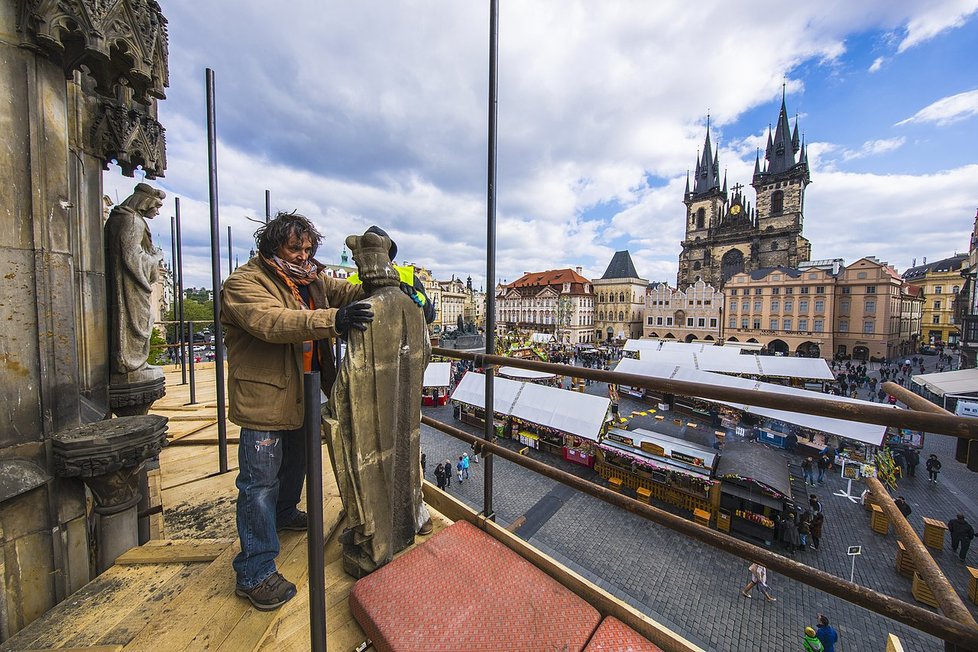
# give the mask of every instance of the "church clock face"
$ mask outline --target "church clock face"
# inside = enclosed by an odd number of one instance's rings
[[[738,204],[736,204],[731,207],[729,211],[731,215],[735,216],[739,215],[741,211],[741,206]]]

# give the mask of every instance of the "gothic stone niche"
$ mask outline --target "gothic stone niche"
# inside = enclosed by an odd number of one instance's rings
[[[157,0],[18,0],[18,26],[24,47],[41,51],[60,63],[68,79],[76,69],[86,69],[95,82],[97,92],[104,96],[113,96],[120,80],[131,89],[135,100],[147,105],[151,98],[164,99],[168,78],[168,39],[165,19]]]
[[[165,144],[165,131],[162,125],[152,117],[111,100],[101,100],[99,104],[91,132],[92,154],[102,160],[107,168],[108,161],[116,160],[126,176],[132,176],[135,169],[141,166],[148,180],[162,176],[166,167]]]

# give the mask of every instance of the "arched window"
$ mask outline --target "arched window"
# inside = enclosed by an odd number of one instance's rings
[[[733,275],[744,271],[744,254],[738,249],[731,249],[722,256],[721,263],[721,267],[722,277],[724,281],[728,281]]]
[[[779,190],[773,193],[771,197],[771,211],[772,215],[783,213],[784,207],[784,195],[783,191]]]
[[[618,320],[620,321],[624,321],[624,312],[620,311],[618,316]]]
[[[622,291],[619,295],[619,302],[621,303],[625,303],[625,296],[623,292]]]
[[[699,261],[695,261],[692,266],[693,270],[700,270],[701,268],[701,264]]]
[[[696,214],[696,228],[700,229],[704,228],[705,222],[705,208],[699,208]]]

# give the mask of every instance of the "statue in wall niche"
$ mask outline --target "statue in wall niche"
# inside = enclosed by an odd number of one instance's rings
[[[145,183],[139,183],[129,197],[112,209],[104,227],[110,322],[110,361],[113,384],[129,384],[162,377],[162,369],[147,364],[153,321],[151,298],[154,283],[158,280],[163,253],[153,245],[148,220],[154,218],[162,206],[165,193]]]
[[[392,240],[374,226],[363,235],[347,237],[346,244],[352,251],[374,319],[364,330],[349,329],[347,348],[324,415],[333,467],[349,526],[341,535],[344,570],[353,577],[362,577],[389,562],[393,555],[412,544],[417,533],[426,534],[431,531],[431,521],[421,494],[420,439],[421,402],[424,372],[432,353],[423,311],[404,289],[389,255]]]

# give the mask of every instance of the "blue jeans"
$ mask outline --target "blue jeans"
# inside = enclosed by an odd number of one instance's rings
[[[237,528],[242,551],[233,560],[237,586],[249,591],[276,572],[275,560],[280,550],[276,524],[295,515],[305,479],[305,446],[301,429],[289,431],[258,431],[242,428],[238,448],[239,473],[235,482],[239,492],[236,506]]]
[[[825,472],[825,468],[819,468],[818,471],[818,483],[823,483],[824,479]]]
[[[815,475],[814,470],[803,470],[806,483],[815,484]]]

